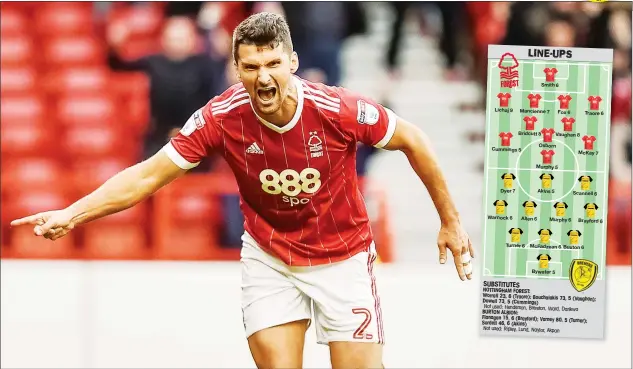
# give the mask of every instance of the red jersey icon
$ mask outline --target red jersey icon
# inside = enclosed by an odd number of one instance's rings
[[[556,68],[546,68],[545,67],[544,72],[546,76],[546,82],[554,82],[556,73],[558,72]]]
[[[541,130],[541,132],[543,136],[543,141],[546,142],[552,142],[552,137],[555,132],[556,131],[552,128],[545,128]]]
[[[555,153],[553,150],[542,150],[541,153],[543,161],[543,164],[551,164],[552,162],[552,158]]]
[[[572,99],[573,98],[569,95],[559,95],[557,99],[559,100],[560,104],[560,109],[563,110],[569,109],[569,103]]]
[[[502,132],[498,135],[501,139],[501,146],[510,146],[510,140],[513,136],[511,132]]]
[[[590,110],[599,110],[599,105],[602,100],[600,96],[591,96],[587,99],[590,103]]]
[[[593,144],[596,140],[597,139],[593,136],[588,136],[586,135],[581,139],[585,142],[584,143],[585,150],[593,150]]]
[[[500,107],[508,107],[509,101],[510,97],[511,99],[511,94],[509,93],[500,93],[496,96],[500,99],[499,104]]]
[[[534,126],[536,121],[537,121],[537,118],[533,116],[529,117],[527,116],[523,119],[525,122],[525,129],[528,130],[534,130]]]
[[[568,131],[573,131],[573,124],[575,123],[575,119],[570,117],[565,117],[561,120],[564,125],[564,131],[570,132]]]
[[[530,108],[538,108],[539,106],[539,100],[542,98],[540,94],[530,94],[529,93],[528,98],[530,101]]]

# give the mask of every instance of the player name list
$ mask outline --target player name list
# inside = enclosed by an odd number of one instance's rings
[[[550,281],[546,287],[538,280],[521,279],[513,280],[483,280],[481,295],[482,299],[481,310],[481,332],[486,334],[505,335],[572,337],[595,337],[597,330],[603,331],[603,318],[601,311],[604,304],[603,298],[604,285],[603,281],[596,281],[591,289],[582,293],[561,294],[567,287],[568,281],[560,280]]]

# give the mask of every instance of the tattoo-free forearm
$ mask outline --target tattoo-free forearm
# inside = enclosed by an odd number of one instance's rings
[[[438,212],[442,224],[446,224],[459,221],[459,215],[449,193],[445,179],[438,163],[437,158],[431,148],[430,140],[426,134],[419,129],[414,129],[409,138],[409,145],[402,149],[413,168],[426,187]]]
[[[80,224],[95,220],[103,217],[129,208],[140,202],[148,197],[161,187],[159,185],[153,177],[145,175],[146,169],[142,167],[144,163],[139,163],[120,172],[109,179],[97,189],[68,207],[72,215],[73,223]]]

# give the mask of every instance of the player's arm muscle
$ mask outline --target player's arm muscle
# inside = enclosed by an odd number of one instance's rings
[[[161,150],[150,158],[126,169],[116,174],[94,191],[68,207],[71,212],[74,225],[84,223],[127,209],[147,198],[159,189],[184,174],[186,170],[180,168]]]
[[[389,150],[398,150],[403,152],[407,157],[412,167],[426,187],[437,209],[442,223],[447,224],[453,222],[458,221],[458,213],[453,202],[448,190],[445,179],[441,170],[435,154],[432,149],[430,140],[426,134],[419,128],[408,122],[398,117],[395,131],[391,139],[384,149]]]

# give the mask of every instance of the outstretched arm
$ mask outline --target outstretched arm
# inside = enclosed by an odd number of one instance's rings
[[[470,265],[465,272],[463,264],[468,264],[465,259],[462,264],[463,254],[469,254],[470,257],[474,257],[474,252],[468,236],[461,226],[458,212],[449,193],[446,182],[436,157],[431,147],[430,139],[422,130],[401,118],[397,118],[397,122],[394,134],[384,149],[402,151],[407,157],[412,167],[426,187],[438,212],[442,224],[438,241],[438,245],[440,249],[440,263],[446,263],[446,247],[452,251],[460,279],[471,278]],[[464,257],[469,260],[468,256]]]
[[[162,187],[184,174],[186,170],[180,168],[161,150],[147,160],[126,169],[113,176],[95,191],[74,203],[69,208],[73,215],[72,221],[76,224],[82,224],[129,208],[146,199]]]
[[[400,118],[397,118],[397,125],[393,136],[384,149],[389,150],[398,150],[403,152],[407,157],[412,167],[426,187],[437,209],[442,224],[447,224],[459,222],[459,215],[450,195],[442,172],[434,152],[432,151],[430,139],[422,130],[410,123]]]
[[[34,233],[39,236],[43,236],[54,240],[65,235],[77,225],[91,221],[129,208],[145,199],[167,184],[184,174],[186,170],[180,168],[161,150],[151,158],[126,169],[113,176],[97,189],[68,207],[64,209],[36,214],[11,222],[12,227],[27,224],[35,225]]]

